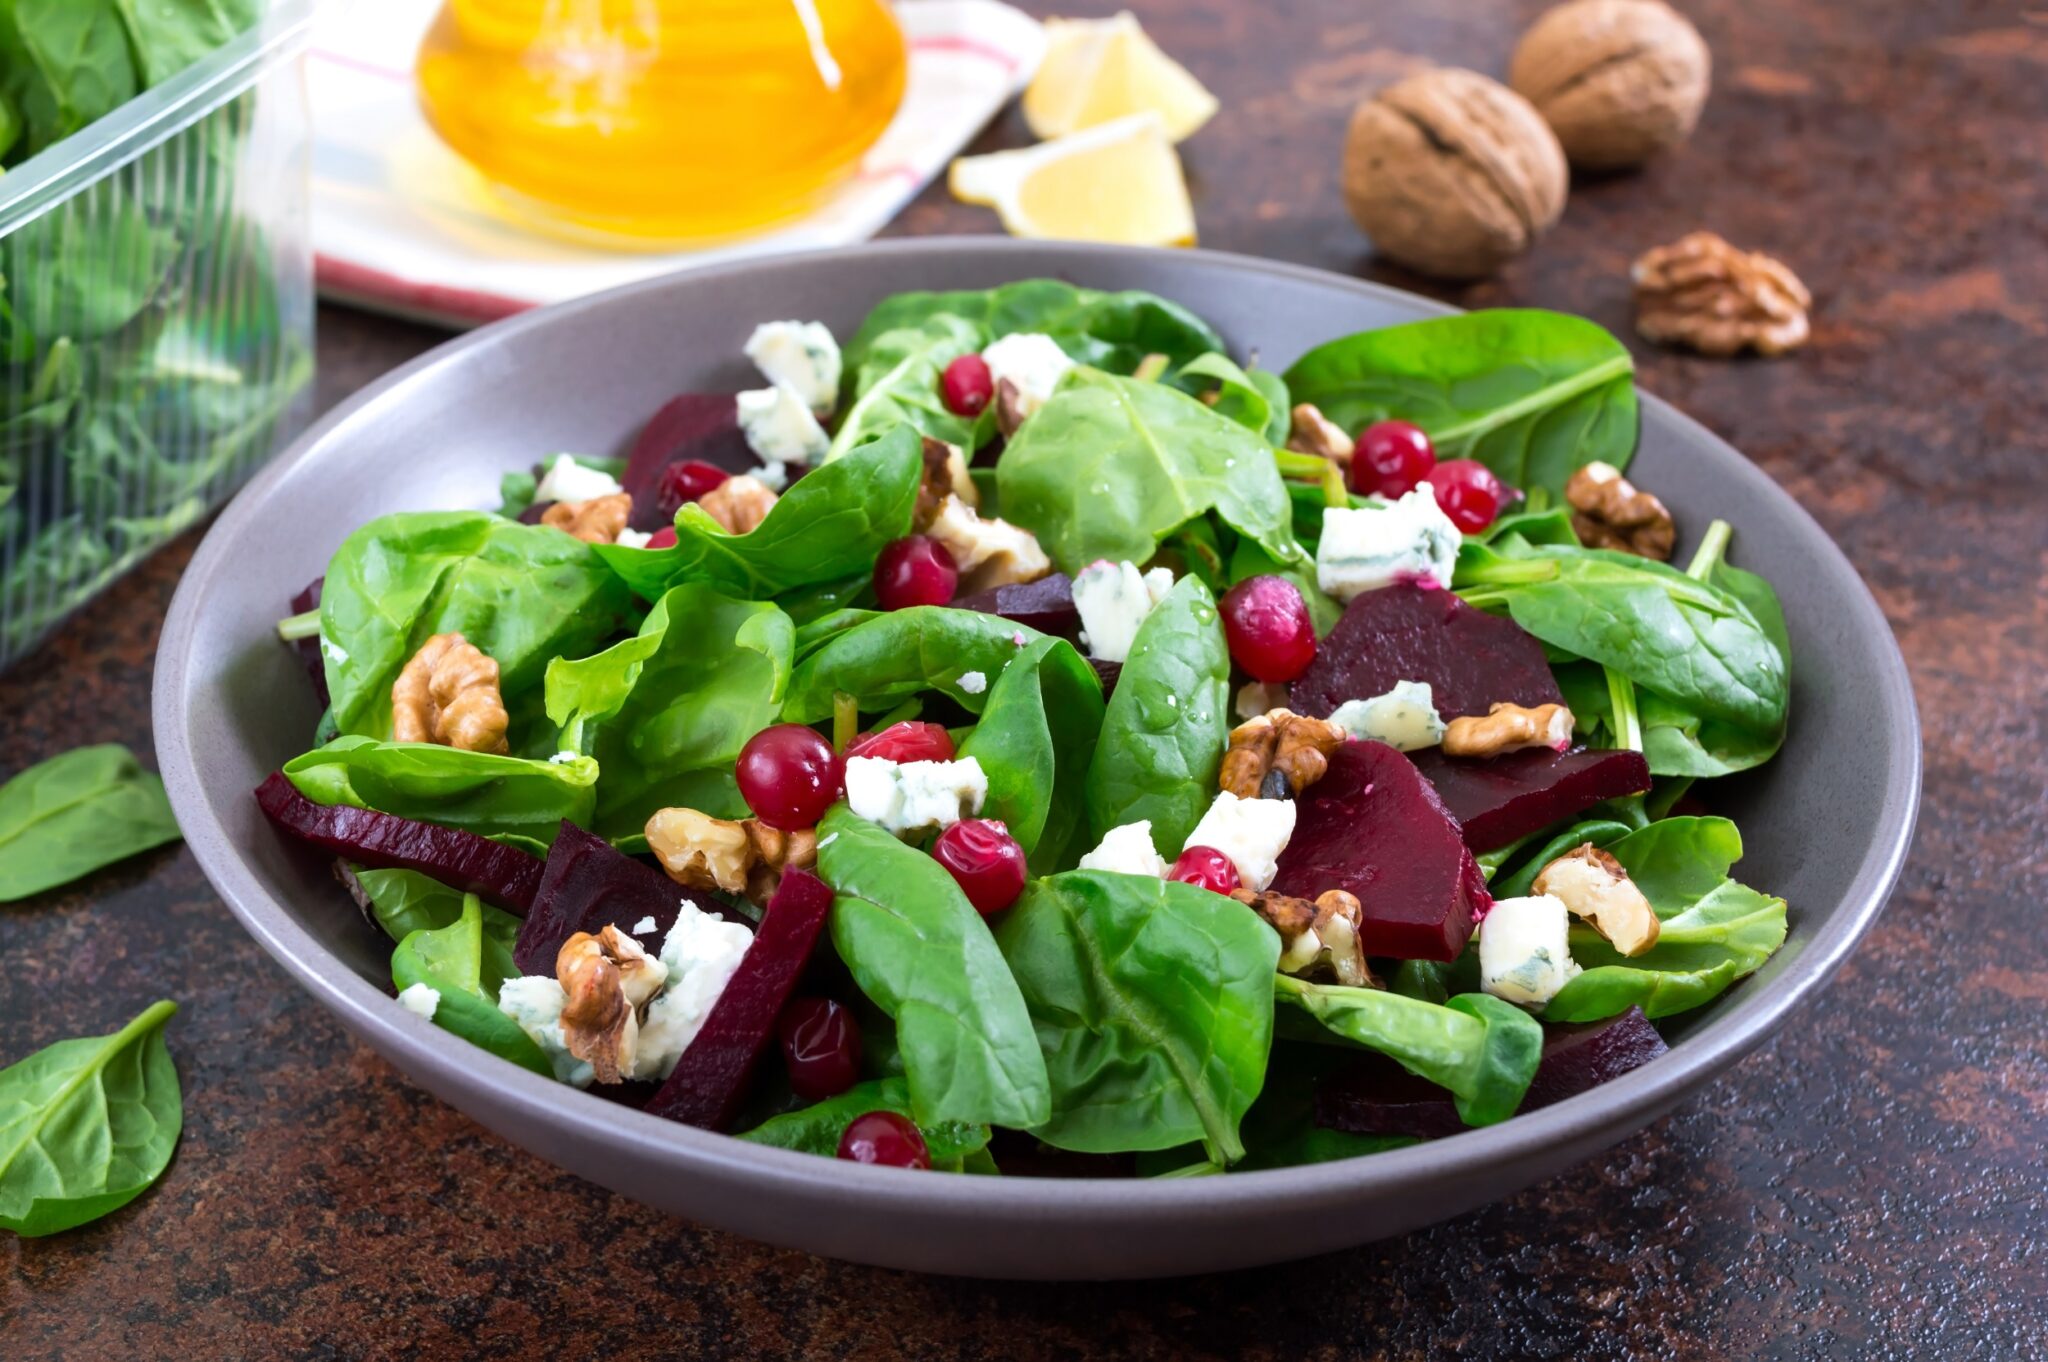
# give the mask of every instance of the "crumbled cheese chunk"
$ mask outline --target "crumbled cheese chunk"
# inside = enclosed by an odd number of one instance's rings
[[[1075,367],[1074,363],[1051,337],[1038,333],[1016,333],[999,339],[984,349],[981,357],[989,367],[992,383],[998,387],[1007,378],[1016,388],[1020,414],[1028,417],[1044,405],[1067,373]]]
[[[779,493],[787,488],[790,480],[787,465],[770,461],[752,470],[747,475],[772,491]]]
[[[323,656],[338,666],[345,665],[350,655],[346,649],[322,636],[320,640],[320,649]]]
[[[1073,579],[1072,594],[1081,622],[1083,640],[1091,656],[1106,662],[1125,662],[1140,626],[1155,606],[1170,592],[1174,583],[1173,573],[1164,567],[1142,573],[1128,560],[1117,562],[1100,560],[1087,566]]]
[[[1234,712],[1239,719],[1248,721],[1262,716],[1274,709],[1286,707],[1289,702],[1288,686],[1281,684],[1249,681],[1237,690],[1234,700]]]
[[[614,540],[615,545],[631,548],[645,548],[652,537],[651,533],[638,531],[628,527],[619,530]]]
[[[1331,721],[1343,728],[1355,739],[1381,742],[1404,752],[1437,746],[1442,742],[1447,727],[1434,705],[1433,690],[1430,684],[1399,680],[1389,691],[1374,698],[1347,700],[1329,716]]]
[[[644,915],[631,929],[631,934],[638,936],[654,932],[658,926],[657,921],[653,915]]]
[[[976,670],[963,673],[958,680],[959,689],[967,694],[976,695],[984,693],[988,687],[988,678],[984,672]]]
[[[925,828],[943,828],[980,812],[988,792],[987,776],[977,760],[895,762],[884,758],[854,757],[846,762],[845,795],[851,812],[898,835]]]
[[[566,765],[576,761],[581,754],[573,750],[566,749],[557,752],[548,758],[549,764]]]
[[[397,1000],[403,1007],[427,1021],[431,1021],[437,1011],[441,996],[438,990],[424,983],[415,982],[398,993]]]
[[[1385,507],[1326,508],[1317,555],[1318,584],[1324,592],[1346,602],[1367,591],[1410,580],[1425,580],[1446,589],[1450,585],[1462,536],[1438,505],[1432,488],[1425,483]]]
[[[1548,894],[1495,900],[1479,927],[1480,986],[1486,993],[1524,1006],[1540,1007],[1548,1003],[1581,969],[1570,957],[1568,946],[1568,911],[1562,900]]]
[[[1170,868],[1158,852],[1152,839],[1150,820],[1141,820],[1113,828],[1105,834],[1097,847],[1080,858],[1077,868],[1163,878]]]
[[[747,391],[737,394],[737,419],[749,448],[767,463],[808,463],[822,459],[829,447],[829,439],[803,398],[790,388],[779,386]]]
[[[745,351],[771,385],[787,388],[797,394],[819,419],[830,416],[836,403],[842,370],[841,351],[829,328],[819,322],[775,321],[757,325],[746,344]]]
[[[742,923],[728,922],[684,899],[676,921],[664,939],[658,958],[667,971],[666,987],[649,1005],[639,1030],[631,1077],[652,1080],[666,1079],[699,1031],[751,945],[754,936]]]
[[[580,1088],[587,1088],[595,1078],[592,1066],[569,1053],[560,1020],[567,994],[554,976],[536,975],[505,980],[499,987],[498,1008],[522,1028],[549,1059],[558,1080]]]
[[[557,454],[550,462],[542,479],[535,489],[534,499],[537,504],[553,502],[576,503],[623,492],[623,486],[608,473],[581,463],[570,454]]]
[[[1287,846],[1294,830],[1297,811],[1295,801],[1283,799],[1241,799],[1226,790],[1218,795],[1188,838],[1184,847],[1203,846],[1219,851],[1234,863],[1244,888],[1257,892],[1268,889],[1277,873],[1277,859]]]
[[[1053,564],[1031,532],[998,518],[983,518],[957,494],[948,494],[925,533],[945,547],[953,559],[959,575],[959,593],[963,595],[1001,585],[1034,581],[1049,574]]]

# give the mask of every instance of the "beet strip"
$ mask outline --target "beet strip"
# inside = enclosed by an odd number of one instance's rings
[[[683,887],[660,871],[616,850],[604,839],[564,820],[550,849],[537,890],[514,948],[514,962],[526,974],[554,974],[560,948],[578,932],[596,934],[609,924],[634,937],[649,954],[658,955],[664,938],[673,926],[684,900],[729,919],[738,917],[725,903]],[[633,927],[651,917],[652,929],[634,932]]]

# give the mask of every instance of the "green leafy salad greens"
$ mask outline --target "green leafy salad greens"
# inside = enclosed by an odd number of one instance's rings
[[[735,766],[751,738],[777,725],[807,725],[836,745],[909,722],[976,770],[952,816],[897,822],[865,805],[851,778],[817,823],[815,871],[833,897],[809,978],[857,1013],[865,1033],[859,1073],[820,1099],[802,1100],[771,1057],[730,1132],[759,1143],[830,1156],[855,1117],[886,1111],[916,1123],[934,1169],[995,1174],[1010,1134],[1030,1148],[1125,1159],[1128,1172],[1183,1177],[1371,1154],[1413,1142],[1414,1134],[1319,1124],[1322,1086],[1366,1061],[1420,1084],[1456,1125],[1486,1126],[1521,1111],[1558,1025],[1655,1020],[1708,1002],[1765,962],[1786,937],[1786,904],[1732,878],[1743,844],[1732,822],[1693,809],[1698,781],[1757,766],[1783,742],[1792,661],[1783,615],[1767,583],[1729,564],[1729,527],[1715,524],[1679,566],[1580,544],[1564,498],[1574,473],[1594,462],[1625,470],[1637,441],[1638,409],[1628,352],[1590,322],[1538,311],[1480,313],[1391,327],[1320,344],[1282,374],[1237,362],[1203,320],[1164,298],[1036,280],[985,290],[887,298],[846,341],[829,449],[743,534],[697,503],[675,512],[673,543],[594,543],[483,511],[399,512],[355,529],[334,554],[314,616],[287,625],[317,636],[330,703],[318,745],[282,768],[302,796],[458,829],[544,855],[564,819],[635,855],[650,850],[649,818],[673,808],[734,821],[750,813]],[[1345,608],[1321,589],[1324,508],[1400,510],[1345,489],[1341,469],[1284,446],[1302,401],[1350,432],[1384,418],[1419,423],[1445,458],[1476,459],[1523,495],[1498,521],[1463,535],[1449,589],[1529,636],[1573,712],[1579,747],[1640,751],[1654,782],[1647,791],[1587,804],[1478,858],[1493,901],[1528,901],[1553,861],[1598,853],[1656,918],[1654,944],[1624,954],[1595,915],[1555,918],[1571,968],[1538,997],[1501,986],[1482,957],[1487,917],[1455,959],[1380,958],[1342,978],[1272,912],[1162,871],[1229,808],[1218,795],[1246,673],[1225,625],[1226,592],[1254,576],[1289,582],[1324,636]],[[937,441],[973,460],[979,519],[1029,532],[1052,569],[1074,576],[1129,566],[1128,647],[1107,658],[1104,627],[1075,588],[1084,633],[955,601],[884,609],[869,581],[886,549],[925,524]],[[562,1073],[563,1034],[511,1004],[518,915],[413,870],[356,870],[357,895],[394,943],[394,986],[439,996],[431,1020],[514,1065]],[[459,632],[493,661],[507,726],[501,751],[395,741],[393,688],[428,638]],[[991,911],[933,844],[939,828],[973,815],[999,821],[1025,869],[1021,890]],[[1018,336],[1053,363],[1000,435],[996,407],[1022,401],[1017,378],[988,410],[956,411],[947,374]],[[533,499],[533,477],[513,474],[514,511]],[[1232,842],[1240,881],[1261,858]]]

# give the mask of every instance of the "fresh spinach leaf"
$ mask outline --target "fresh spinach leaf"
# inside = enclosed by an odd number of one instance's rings
[[[1060,868],[1068,859],[1081,824],[1081,789],[1105,714],[1100,681],[1093,668],[1063,639],[1041,638],[1029,644],[989,687],[980,721],[959,748],[960,759],[976,758],[987,776],[990,794],[981,815],[1001,820],[1027,854],[1031,871],[1040,875]]]
[[[941,375],[954,358],[980,351],[990,339],[982,328],[957,316],[939,313],[918,324],[881,333],[869,344],[852,376],[853,401],[847,409],[825,457],[828,464],[858,446],[905,424],[922,435],[971,449],[975,417],[958,415],[945,404],[941,390]]]
[[[417,930],[407,935],[394,950],[391,965],[394,986],[401,991],[418,983],[433,989],[439,994],[432,1018],[433,1023],[501,1058],[550,1077],[554,1071],[550,1060],[522,1028],[496,1006],[497,993],[504,980],[519,975],[508,950],[484,929],[483,907],[476,895],[463,894],[459,918],[444,928]]]
[[[1220,616],[1207,588],[1192,575],[1183,577],[1143,621],[1109,701],[1083,791],[1090,836],[1097,840],[1113,827],[1149,818],[1153,840],[1161,855],[1173,860],[1214,798],[1217,776],[1232,724],[1229,689],[1230,661]]]
[[[998,615],[946,607],[919,606],[872,615],[815,643],[796,663],[782,710],[785,720],[813,724],[831,717],[835,692],[857,696],[862,713],[877,713],[927,691],[943,692],[972,714],[983,711],[988,692],[963,688],[960,679],[978,672],[991,687],[1022,650],[1043,635]]]
[[[143,769],[127,749],[116,743],[74,749],[25,769],[0,786],[0,902],[13,902],[64,884],[117,861],[178,839],[180,834],[159,777]]]
[[[753,1129],[739,1133],[736,1138],[755,1143],[833,1158],[848,1125],[857,1117],[873,1111],[888,1110],[915,1121],[907,1083],[899,1076],[861,1082],[847,1091],[804,1108],[773,1117]],[[992,1131],[986,1124],[942,1121],[919,1125],[934,1167],[938,1171],[974,1171],[964,1166],[972,1156],[985,1153]]]
[[[562,763],[475,752],[430,744],[386,743],[358,736],[345,736],[288,762],[282,770],[302,795],[320,805],[346,804],[460,829],[503,840],[520,839],[522,845],[550,846],[563,819],[585,827],[591,824],[599,767],[586,755]]]
[[[262,10],[261,0],[114,0],[144,85],[155,86],[225,44],[255,23]]]
[[[1291,505],[1265,439],[1172,387],[1083,368],[1071,372],[1057,391],[1009,442],[996,471],[1005,518],[1032,531],[1059,568],[1073,574],[1097,559],[1147,561],[1168,533],[1212,511],[1230,528],[1256,542],[1279,563],[1298,563],[1304,558],[1290,531]]]
[[[349,874],[377,925],[397,944],[416,931],[437,931],[457,924],[463,915],[465,894],[421,872],[401,869],[374,869],[350,865]],[[484,953],[499,981],[519,973],[510,960],[523,919],[484,902],[480,910]]]
[[[1577,468],[1597,460],[1625,469],[1637,445],[1638,413],[1630,354],[1615,337],[1589,320],[1541,310],[1487,310],[1381,328],[1326,343],[1300,357],[1284,376],[1294,401],[1313,404],[1350,433],[1380,419],[1411,421],[1429,432],[1440,458],[1476,457],[1510,485],[1531,493],[1532,501],[1561,499],[1565,482]]]
[[[0,7],[0,86],[18,111],[26,130],[25,149],[31,155],[67,137],[131,100],[142,88],[116,6],[109,0],[10,0]]]
[[[818,874],[836,893],[829,923],[835,948],[863,993],[895,1021],[913,1117],[921,1127],[947,1122],[1029,1128],[1042,1124],[1053,1114],[1047,1072],[1024,999],[985,923],[943,866],[839,805],[819,823]]]
[[[1513,863],[1516,868],[1498,876],[1488,885],[1493,898],[1521,897],[1529,894],[1534,879],[1550,862],[1583,844],[1604,848],[1630,833],[1630,824],[1603,818],[1590,818],[1574,822],[1549,837],[1521,848]]]
[[[1245,1154],[1238,1126],[1260,1091],[1272,1038],[1273,990],[1280,938],[1262,920],[1202,888],[1142,876],[1076,871],[1032,882],[1001,924],[999,943],[1031,1014],[1052,1084],[1051,1119],[1034,1125],[1033,1134],[1058,1147],[1088,1152],[1162,1149],[1200,1139],[1213,1162],[1228,1164]]]
[[[112,1035],[57,1042],[0,1071],[0,1227],[27,1237],[49,1235],[96,1220],[133,1200],[163,1173],[177,1144],[183,1121],[178,1077],[163,1040],[163,1028],[177,1005],[160,1000]]]
[[[1212,386],[1202,380],[1214,380],[1215,400],[1210,404],[1216,412],[1261,435],[1269,445],[1283,446],[1291,433],[1291,399],[1283,379],[1267,370],[1246,371],[1221,352],[1213,352],[1196,357],[1180,369],[1181,386],[1201,391]]]
[[[1234,1169],[1241,1172],[1326,1162],[1372,1154],[1421,1142],[1412,1136],[1364,1135],[1317,1126],[1314,1117],[1314,1087],[1325,1076],[1349,1060],[1336,1047],[1279,1043],[1274,1046],[1264,1087],[1242,1124],[1246,1156]]]

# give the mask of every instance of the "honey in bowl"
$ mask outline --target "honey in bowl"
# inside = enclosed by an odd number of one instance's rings
[[[801,216],[851,173],[894,115],[904,90],[908,60],[904,38],[885,0],[446,0],[420,47],[418,77],[423,112],[441,137],[511,199],[550,224],[648,244],[743,233]]]

